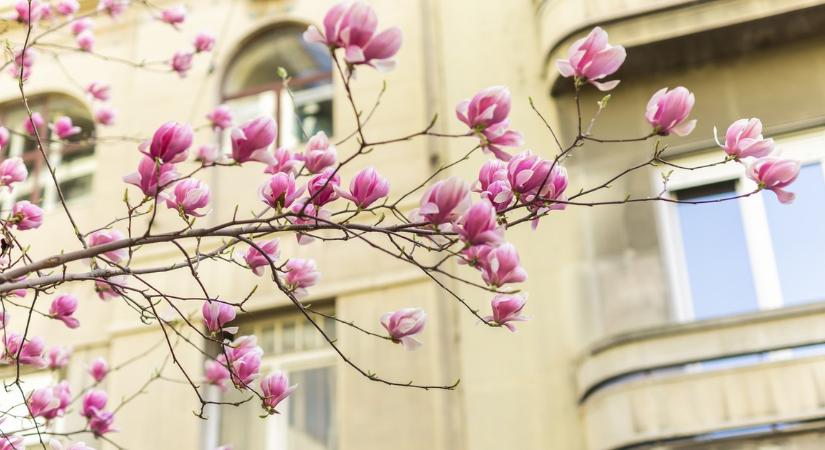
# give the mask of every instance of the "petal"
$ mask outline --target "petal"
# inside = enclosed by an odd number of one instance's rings
[[[697,120],[694,119],[687,122],[684,122],[672,128],[671,131],[675,134],[682,137],[689,135],[693,130],[696,126]]]
[[[615,88],[620,82],[620,80],[615,80],[607,82],[599,82],[590,80],[589,83],[596,87],[598,89],[603,92],[609,91]]]
[[[567,78],[575,75],[575,71],[573,67],[568,60],[558,59],[556,62],[556,66],[561,76]]]

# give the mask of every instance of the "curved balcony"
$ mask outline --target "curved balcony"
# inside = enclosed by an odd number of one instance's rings
[[[815,304],[708,321],[680,324],[621,335],[595,345],[581,364],[578,375],[578,392],[589,450],[624,450],[648,448],[653,444],[721,441],[759,435],[798,430],[825,421],[825,304]]]
[[[629,0],[619,1],[607,0],[543,0],[537,5],[541,44],[546,61],[545,72],[550,85],[558,92],[556,84],[558,77],[553,61],[566,56],[567,48],[597,25],[608,28],[611,43],[624,45],[632,57],[622,70],[622,74],[648,71],[654,62],[657,69],[686,62],[697,64],[697,58],[729,57],[731,52],[740,51],[810,35],[823,28],[819,17],[825,14],[822,10],[823,0]]]

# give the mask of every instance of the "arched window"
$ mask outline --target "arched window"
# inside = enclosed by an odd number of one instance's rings
[[[58,94],[46,94],[32,97],[28,101],[31,111],[40,113],[45,123],[39,130],[42,144],[49,157],[50,163],[55,167],[61,190],[67,200],[73,200],[91,192],[94,169],[94,145],[91,141],[95,134],[95,125],[91,114],[81,102],[69,96]],[[7,193],[4,200],[26,199],[47,208],[59,202],[53,182],[34,138],[25,132],[24,124],[28,119],[27,111],[19,99],[0,105],[0,121],[11,133],[9,144],[0,150],[0,159],[11,157],[21,157],[30,173],[26,182],[16,187],[10,197]],[[48,125],[61,116],[69,116],[75,125],[81,127],[81,132],[64,140],[53,137]]]
[[[332,97],[331,58],[323,47],[306,43],[301,37],[306,25],[284,24],[264,30],[251,37],[230,62],[221,87],[222,101],[232,108],[237,124],[263,114],[276,116],[279,127],[278,146],[291,146],[307,140],[307,136],[311,136],[321,130],[332,136],[333,127],[332,112]],[[291,79],[289,86],[292,91],[292,96],[286,91],[278,74],[279,67],[286,69]]]

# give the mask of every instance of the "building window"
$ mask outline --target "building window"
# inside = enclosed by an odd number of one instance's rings
[[[32,433],[34,422],[28,417],[28,410],[25,404],[21,401],[20,392],[14,384],[15,375],[13,370],[4,369],[0,381],[5,388],[0,388],[0,407],[3,412],[4,419],[0,425],[0,435],[11,436],[17,434],[22,435],[25,448],[40,448],[39,439],[36,433]],[[47,372],[28,373],[21,382],[21,386],[26,395],[37,389],[51,387],[57,383],[51,373]],[[63,429],[64,417],[58,417],[46,423],[42,418],[36,419],[41,431],[47,431],[53,433],[60,433]]]
[[[28,99],[31,111],[40,113],[46,123],[39,131],[42,144],[57,175],[62,193],[67,200],[79,198],[91,192],[95,163],[94,156],[95,148],[91,141],[95,135],[95,128],[92,116],[82,103],[70,97],[62,95],[42,95]],[[0,106],[0,124],[13,131],[8,145],[0,150],[0,159],[11,157],[21,157],[30,173],[26,182],[16,187],[12,194],[4,193],[3,202],[6,207],[13,201],[25,199],[38,204],[47,209],[59,202],[57,192],[34,137],[30,137],[25,133],[23,124],[28,120],[26,109],[18,100]],[[81,127],[81,132],[64,140],[53,138],[52,133],[47,125],[62,116],[69,116],[75,125]]]
[[[261,376],[279,370],[287,372],[291,384],[298,384],[299,388],[278,408],[280,414],[261,419],[262,411],[259,402],[252,401],[238,407],[224,406],[218,412],[217,436],[220,444],[248,450],[337,450],[337,429],[335,417],[336,398],[335,383],[335,354],[314,327],[299,313],[288,313],[258,319],[240,324],[238,335],[256,335],[264,353]],[[221,397],[222,401],[236,402],[248,398],[248,394],[230,387]],[[316,318],[331,338],[335,336],[335,321],[317,316]],[[332,308],[322,311],[333,314]]]
[[[780,204],[772,192],[766,191],[740,200],[703,205],[673,204],[659,205],[663,249],[670,269],[671,287],[679,320],[698,320],[825,300],[825,266],[819,261],[825,252],[825,178],[825,129],[778,138],[776,143],[784,156],[802,161],[803,165],[799,178],[789,189],[797,194],[795,202],[789,205]],[[675,172],[669,181],[670,194],[673,198],[685,200],[713,200],[750,192],[756,187],[745,175],[742,165],[731,163],[705,170]],[[696,165],[720,160],[723,155],[718,150],[705,154],[690,156],[680,160],[679,164]]]
[[[260,32],[248,40],[239,53],[231,60],[222,85],[222,101],[230,107],[237,123],[241,123],[261,115],[275,116],[279,125],[278,146],[293,147],[319,131],[323,131],[328,135],[333,135],[332,90],[332,62],[328,53],[323,47],[306,43],[301,36],[307,26],[295,24],[284,24]],[[293,95],[289,95],[277,73],[282,66],[291,77],[289,87]]]

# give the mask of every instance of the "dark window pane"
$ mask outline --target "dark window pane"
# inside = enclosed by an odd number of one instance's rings
[[[302,126],[306,135],[310,137],[320,131],[324,131],[329,136],[333,136],[332,99],[315,102],[310,102],[296,106],[296,123],[295,129],[296,133],[295,137],[298,142],[305,142],[307,139],[301,131]]]
[[[90,193],[92,188],[92,174],[65,181],[60,183],[60,189],[66,199],[74,199]]]
[[[289,450],[319,449],[330,450],[337,448],[336,441],[336,432],[333,419],[335,401],[334,392],[334,369],[330,367],[296,371],[289,373],[290,384],[298,384],[301,388],[295,391],[287,401],[289,431],[287,435]]]

